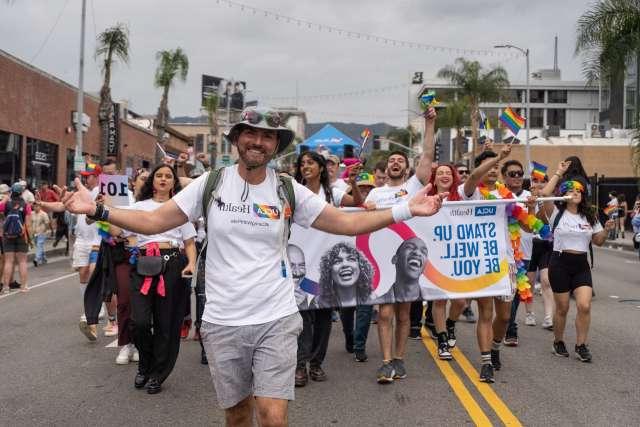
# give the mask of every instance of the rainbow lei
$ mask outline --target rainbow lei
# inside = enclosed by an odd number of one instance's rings
[[[101,221],[97,221],[97,224],[98,232],[101,238],[111,246],[115,245],[115,241],[109,232],[110,224],[107,222]]]
[[[551,239],[551,228],[534,215],[530,214],[521,207],[515,203],[511,203],[506,206],[506,211],[508,215],[508,229],[517,269],[516,277],[517,287],[520,299],[525,302],[531,302],[533,297],[525,266],[523,260],[523,254],[520,248],[520,232],[522,226],[526,226],[538,234],[544,239]],[[515,199],[513,193],[502,184],[497,181],[496,188],[501,199]],[[499,199],[492,194],[484,184],[480,184],[478,188],[484,199],[491,200]]]

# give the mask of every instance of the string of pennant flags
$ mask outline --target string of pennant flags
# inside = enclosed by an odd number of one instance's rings
[[[259,96],[260,99],[271,101],[311,101],[328,100],[349,97],[353,97],[377,95],[394,92],[400,90],[407,89],[410,85],[407,83],[403,84],[397,84],[375,88],[371,88],[327,94],[291,96]]]
[[[338,36],[353,39],[358,39],[368,41],[393,47],[414,49],[436,53],[445,53],[459,55],[467,55],[514,59],[522,56],[518,53],[510,53],[507,51],[484,50],[432,45],[419,42],[400,40],[346,29],[311,21],[306,20],[259,8],[230,0],[216,0],[216,4],[223,5],[241,12],[251,14],[273,20],[282,23],[293,25],[305,30],[329,33]]]

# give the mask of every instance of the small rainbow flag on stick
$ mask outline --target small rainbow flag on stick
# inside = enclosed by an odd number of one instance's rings
[[[540,180],[540,181],[544,180],[545,176],[546,176],[548,167],[545,165],[532,161],[531,164],[531,171],[532,169],[531,175],[532,179]]]
[[[512,133],[516,136],[521,128],[525,125],[526,119],[522,117],[510,108],[512,107],[507,107],[500,116],[499,119],[504,125],[510,129]]]
[[[615,206],[608,206],[603,209],[604,213],[608,216],[610,216],[614,213],[615,213],[618,208]]]

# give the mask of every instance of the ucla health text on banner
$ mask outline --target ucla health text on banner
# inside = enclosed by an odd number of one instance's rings
[[[331,307],[346,307],[361,304],[373,304],[414,301],[420,298],[427,300],[509,295],[511,291],[507,253],[507,227],[504,204],[463,205],[446,204],[437,215],[425,218],[414,218],[370,234],[353,237],[332,235],[313,229],[304,229],[294,224],[287,251],[291,270],[294,279],[296,300],[301,310]]]

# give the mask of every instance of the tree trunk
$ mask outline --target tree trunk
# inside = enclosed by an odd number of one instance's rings
[[[163,88],[163,93],[157,115],[154,125],[156,131],[157,141],[160,147],[156,147],[155,154],[155,163],[160,164],[163,160],[164,155],[161,151],[165,150],[165,145],[164,136],[167,123],[169,115],[168,106],[168,97],[169,87],[168,85]],[[160,148],[162,146],[162,150]]]
[[[100,142],[100,158],[103,162],[107,156],[107,149],[109,134],[109,129],[108,127],[110,115],[112,112],[113,104],[111,98],[109,85],[105,83],[102,87],[100,93],[100,101],[98,114],[98,118],[100,129],[100,133],[101,137]]]
[[[210,118],[210,131],[211,135],[210,158],[209,160],[211,169],[215,171],[217,159],[218,143],[218,138],[217,111],[213,112]]]

